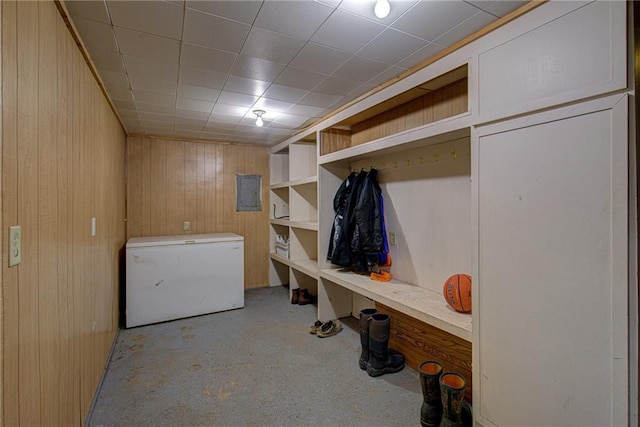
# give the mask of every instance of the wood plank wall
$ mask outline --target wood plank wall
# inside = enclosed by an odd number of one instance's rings
[[[74,425],[84,424],[118,327],[118,301],[119,253],[125,244],[125,136],[67,29],[53,2],[2,1],[2,242],[6,242],[8,227],[13,224],[22,226],[22,263],[9,269],[6,251],[2,259],[3,326],[2,424],[9,426]],[[91,237],[91,217],[97,218],[97,236]]]
[[[127,237],[188,234],[183,231],[183,221],[190,221],[190,234],[228,232],[244,235],[245,240],[245,288],[268,286],[269,260],[268,190],[269,186],[269,149],[264,147],[157,139],[130,136],[127,140]],[[258,212],[236,212],[236,174],[262,174],[262,210]]]
[[[351,130],[329,129],[322,131],[321,150],[322,155],[367,142],[430,123],[468,111],[468,100],[467,79],[465,78],[416,98],[410,101],[351,126]]]

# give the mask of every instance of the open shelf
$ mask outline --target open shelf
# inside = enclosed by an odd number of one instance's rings
[[[288,184],[293,187],[295,186],[299,186],[304,185],[317,183],[318,179],[317,175],[313,175],[315,176],[311,176],[294,180],[289,182]]]
[[[448,306],[441,294],[421,287],[393,279],[388,282],[379,282],[372,280],[367,275],[360,275],[340,269],[322,269],[318,275],[323,278],[339,285],[351,291],[364,296],[408,315],[469,342],[472,340],[472,333],[471,314],[458,313]]]
[[[289,224],[289,226],[293,228],[298,228],[307,230],[316,231],[318,230],[318,224],[317,222],[307,221],[291,221],[287,223]]]
[[[292,264],[291,263],[290,260],[279,255],[275,253],[270,253],[270,257],[271,259],[279,262],[288,266]]]
[[[395,134],[328,154],[319,157],[319,164],[325,164],[343,161],[354,161],[375,156],[380,156],[441,143],[470,136],[471,114],[466,112],[461,114]]]
[[[273,225],[289,226],[290,225],[290,221],[287,219],[272,219],[274,218],[270,219],[270,223]]]
[[[290,185],[289,181],[284,181],[286,182],[281,182],[273,184],[270,185],[270,189],[273,190],[281,189],[286,188]]]
[[[296,260],[294,261],[290,261],[290,266],[295,269],[304,273],[318,280],[318,260]]]

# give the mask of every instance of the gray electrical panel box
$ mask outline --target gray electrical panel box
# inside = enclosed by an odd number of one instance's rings
[[[261,211],[261,182],[262,178],[261,175],[244,175],[238,174],[236,177],[237,208],[235,209],[239,212]]]

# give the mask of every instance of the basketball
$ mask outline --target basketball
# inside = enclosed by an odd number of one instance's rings
[[[444,298],[449,305],[458,312],[467,313],[471,312],[472,304],[472,281],[471,276],[464,274],[455,274],[447,279],[444,284],[443,289]]]

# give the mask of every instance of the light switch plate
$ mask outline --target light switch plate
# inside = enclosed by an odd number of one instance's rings
[[[393,246],[396,245],[396,233],[394,232],[389,232],[389,244]]]
[[[190,231],[190,222],[188,221],[184,221],[183,224],[183,231],[187,232]]]
[[[9,267],[12,267],[21,263],[21,226],[9,226]]]
[[[96,236],[97,230],[97,224],[96,219],[97,218],[93,217],[91,219],[91,235],[92,237]]]

